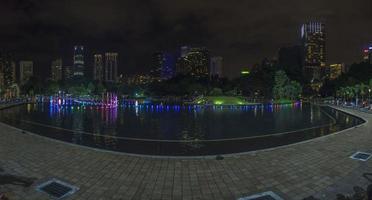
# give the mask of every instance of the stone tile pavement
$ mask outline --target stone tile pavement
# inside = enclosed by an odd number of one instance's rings
[[[362,177],[363,173],[372,173],[372,160],[366,162],[356,161],[348,157],[358,150],[372,153],[372,123],[367,123],[359,127],[299,144],[292,145],[275,149],[231,156],[227,156],[222,160],[217,160],[212,157],[182,159],[141,157],[93,150],[88,148],[66,144],[30,134],[24,134],[19,130],[0,123],[0,166],[7,173],[19,176],[32,177],[38,179],[31,187],[25,188],[18,186],[7,184],[0,185],[0,192],[9,192],[11,199],[26,199],[37,200],[50,199],[46,195],[35,190],[37,185],[51,178],[57,178],[77,186],[81,189],[68,199],[165,199],[234,199],[270,190],[276,193],[284,199],[297,200],[313,195],[321,199],[334,200],[337,193],[351,193],[353,186],[358,185],[365,188],[368,184],[367,180]],[[372,115],[350,110],[351,112],[372,122]]]

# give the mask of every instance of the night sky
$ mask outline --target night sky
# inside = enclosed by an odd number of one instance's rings
[[[209,48],[213,55],[219,55],[224,57],[224,64],[226,75],[235,76],[242,67],[251,66],[266,57],[271,58],[275,56],[280,47],[299,43],[299,27],[303,22],[319,20],[326,23],[327,39],[328,63],[337,62],[351,63],[361,60],[361,49],[372,42],[372,0],[256,0],[148,0],[43,0],[0,0],[0,48],[16,53],[18,59],[32,59],[36,61],[35,71],[45,75],[49,69],[51,60],[62,56],[65,64],[70,65],[72,61],[72,46],[79,43],[87,47],[89,54],[111,50],[120,52],[119,71],[126,73],[145,72],[149,65],[152,53],[159,50],[176,51],[178,47],[184,45],[205,46]]]

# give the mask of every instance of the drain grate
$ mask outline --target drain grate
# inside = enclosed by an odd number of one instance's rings
[[[78,188],[69,184],[68,184],[56,179],[52,179],[52,180],[46,182],[38,186],[37,189],[39,191],[46,193],[52,197],[56,199],[61,199],[71,195],[75,193],[78,189]]]
[[[239,198],[238,200],[283,200],[283,199],[273,192],[271,191],[267,191],[269,192],[265,192],[258,194],[253,195],[246,197]]]
[[[357,160],[363,161],[367,161],[371,156],[371,154],[369,153],[361,152],[357,152],[353,154],[350,158]]]

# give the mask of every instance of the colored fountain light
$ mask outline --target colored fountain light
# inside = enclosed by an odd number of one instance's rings
[[[97,99],[92,97],[86,97],[82,98],[78,97],[73,97],[65,96],[64,94],[60,94],[56,96],[50,96],[49,98],[49,102],[51,106],[71,106],[72,110],[75,104],[79,110],[79,106],[83,106],[82,107],[84,110],[85,106],[94,106],[108,108],[116,108],[118,105],[118,98],[116,94],[112,93],[105,93],[107,94],[102,94],[101,98]]]

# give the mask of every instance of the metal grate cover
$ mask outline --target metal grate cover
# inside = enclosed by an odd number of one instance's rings
[[[47,194],[55,199],[61,199],[71,195],[75,193],[79,188],[76,187],[56,179],[52,179],[38,186],[37,189],[38,191],[43,192]]]
[[[350,158],[357,160],[363,161],[367,161],[371,156],[371,154],[369,153],[361,152],[357,152],[353,154]]]
[[[282,198],[277,195],[273,192],[271,191],[267,191],[269,192],[265,192],[258,194],[253,195],[246,197],[239,198],[238,200],[283,200]]]

